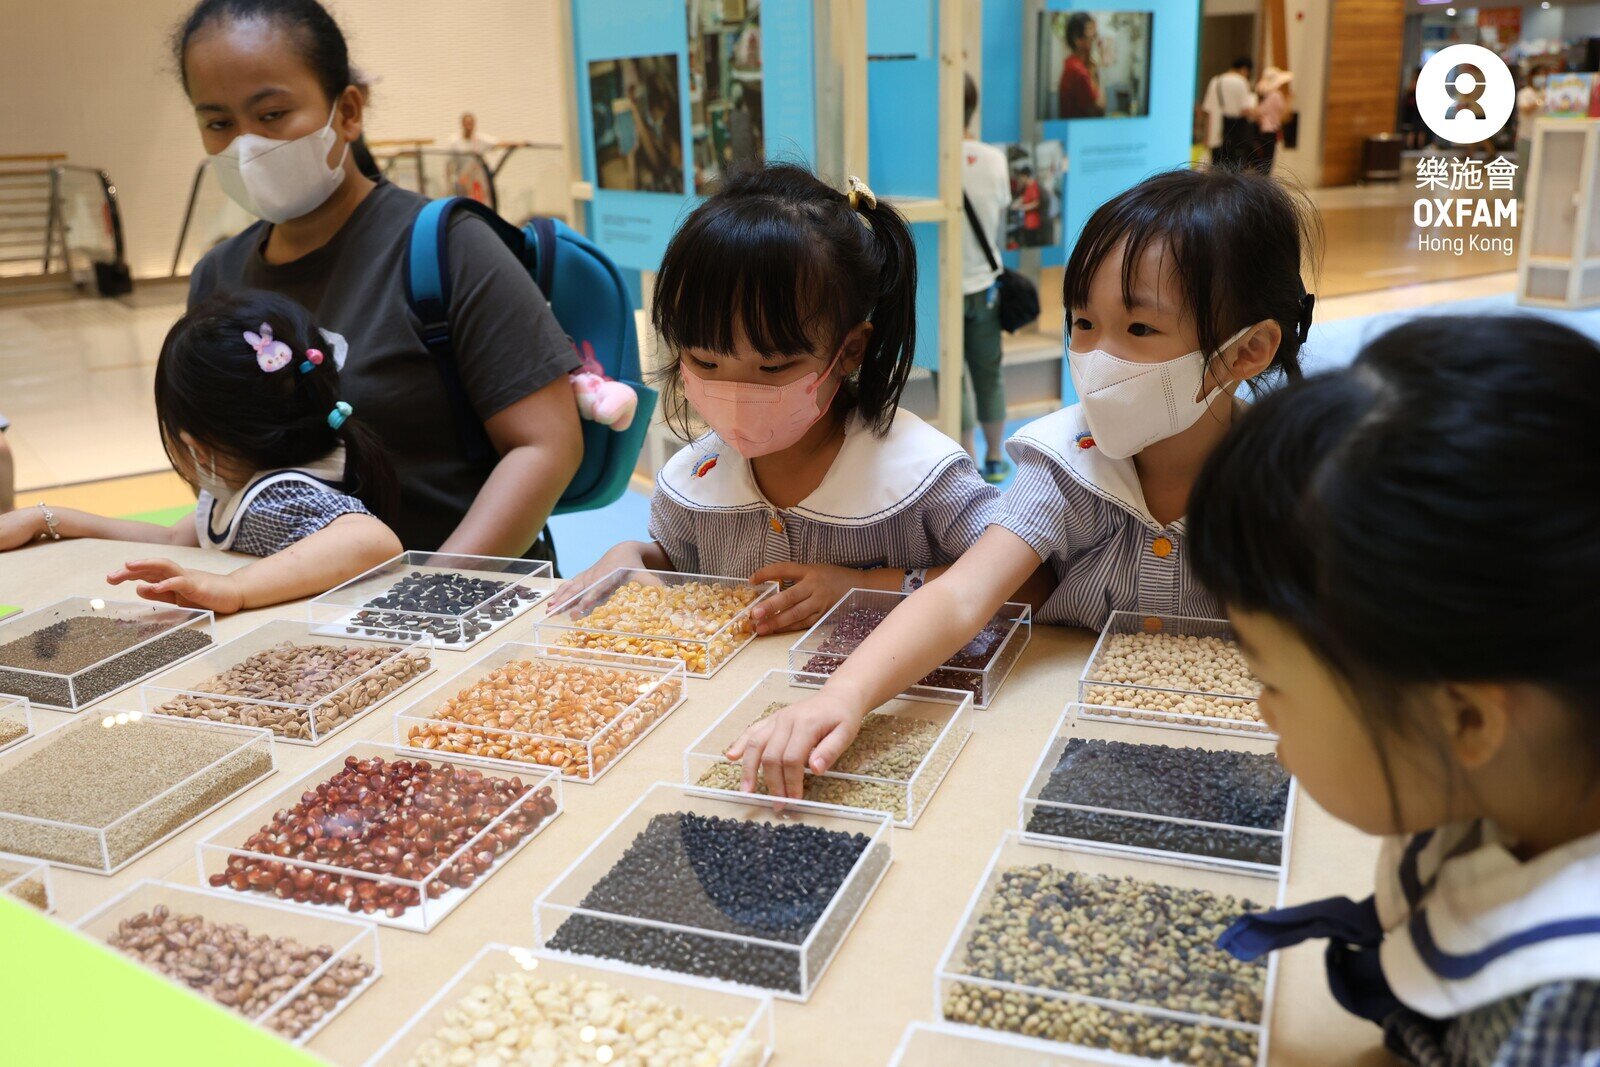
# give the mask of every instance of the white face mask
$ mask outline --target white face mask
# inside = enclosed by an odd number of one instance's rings
[[[323,205],[344,180],[343,163],[349,149],[348,141],[337,165],[330,167],[326,159],[339,135],[331,128],[337,105],[322,129],[293,140],[279,140],[252,134],[238,135],[224,150],[208,157],[223,192],[243,209],[269,223],[278,224],[303,216]]]
[[[1113,459],[1129,458],[1156,442],[1175,435],[1193,426],[1223,390],[1221,386],[1196,401],[1204,378],[1206,360],[1199,350],[1162,363],[1137,363],[1125,361],[1098,349],[1082,353],[1068,349],[1069,373],[1097,449]],[[1235,333],[1221,348],[1225,351],[1249,331],[1249,326]]]
[[[231,497],[233,490],[219,476],[213,459],[204,463],[193,446],[186,445],[190,456],[197,487],[208,494],[219,503],[226,503]]]

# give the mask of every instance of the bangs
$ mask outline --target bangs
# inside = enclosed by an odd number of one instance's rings
[[[696,211],[671,240],[658,275],[652,325],[673,354],[691,348],[732,357],[741,339],[764,357],[793,357],[830,347],[846,329],[844,301],[829,315],[823,305],[828,266],[807,223],[793,207],[764,196],[727,202],[709,201]]]

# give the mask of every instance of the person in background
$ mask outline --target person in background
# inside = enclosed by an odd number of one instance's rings
[[[969,136],[964,142],[963,195],[982,233],[976,231],[970,217],[963,230],[964,351],[967,384],[963,389],[961,436],[963,448],[976,459],[975,424],[982,423],[986,452],[981,468],[985,481],[999,485],[1012,469],[1003,452],[1006,405],[1002,368],[1002,342],[998,304],[999,269],[991,267],[985,245],[998,262],[1011,198],[1009,169],[1004,151]],[[970,130],[979,102],[977,85],[969,74],[965,78],[965,126]]]
[[[1255,120],[1258,131],[1256,149],[1250,161],[1252,166],[1263,174],[1270,175],[1274,164],[1278,143],[1281,138],[1283,126],[1293,112],[1291,89],[1292,73],[1270,65],[1264,73],[1258,87],[1260,98]]]
[[[1417,88],[1421,73],[1421,67],[1417,67],[1411,74],[1402,99],[1401,112],[1401,125],[1404,136],[1404,145],[1407,150],[1419,150],[1425,148],[1428,142],[1429,132],[1422,118],[1417,97]]]
[[[1229,69],[1214,76],[1207,85],[1202,105],[1207,117],[1207,145],[1211,149],[1212,165],[1242,165],[1248,157],[1248,147],[1252,141],[1253,125],[1258,99],[1251,85],[1253,62],[1250,57],[1242,55],[1234,59]]]
[[[12,453],[5,436],[5,431],[9,426],[9,421],[0,414],[0,514],[10,511],[14,506],[14,463]]]
[[[1031,165],[1024,163],[1018,167],[1018,173],[1020,189],[1012,207],[1023,215],[1019,243],[1021,247],[1038,247],[1044,243],[1044,198],[1042,190]]]
[[[504,142],[499,138],[479,132],[475,116],[472,112],[463,112],[460,118],[461,135],[450,144],[450,151],[457,153],[474,154],[485,158],[489,152],[503,146]]]
[[[1105,101],[1093,52],[1097,36],[1097,23],[1088,12],[1075,12],[1067,17],[1065,33],[1069,54],[1064,61],[1058,84],[1058,118],[1067,119],[1101,117],[1105,114]]]
[[[554,559],[545,522],[581,462],[583,448],[578,408],[568,377],[582,362],[526,268],[482,220],[460,212],[452,218],[447,237],[452,289],[450,358],[442,361],[430,350],[406,298],[405,260],[412,224],[427,202],[423,197],[360,173],[348,149],[363,131],[363,97],[339,26],[317,0],[200,0],[174,36],[174,60],[223,191],[261,221],[209,251],[190,276],[190,307],[216,292],[253,288],[279,293],[303,305],[332,336],[329,348],[348,355],[342,370],[344,395],[381,439],[397,470],[400,488],[393,528],[407,549]]]

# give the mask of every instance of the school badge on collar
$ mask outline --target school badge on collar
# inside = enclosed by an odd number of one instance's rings
[[[693,475],[696,479],[705,477],[717,464],[718,460],[718,453],[710,453],[699,460],[695,466],[693,471]]]
[[[1095,447],[1095,441],[1090,431],[1082,431],[1076,435],[1075,440],[1076,447],[1081,450],[1087,450]]]

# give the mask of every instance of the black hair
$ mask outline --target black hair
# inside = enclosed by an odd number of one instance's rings
[[[1075,43],[1086,35],[1088,26],[1093,20],[1093,15],[1088,12],[1075,12],[1069,16],[1066,23],[1065,36],[1069,48],[1073,47]]]
[[[1369,341],[1352,368],[1288,387],[1251,406],[1206,462],[1189,502],[1189,545],[1197,578],[1232,609],[1265,614],[1293,630],[1347,688],[1372,737],[1427,735],[1426,718],[1409,712],[1408,693],[1433,683],[1528,683],[1544,688],[1580,715],[1589,752],[1600,764],[1600,662],[1586,645],[1590,626],[1588,592],[1600,587],[1600,455],[1591,438],[1600,421],[1600,344],[1571,329],[1542,318],[1506,315],[1485,318],[1420,316]]]
[[[341,398],[340,377],[333,352],[306,309],[286,297],[263,291],[245,290],[212,294],[179,319],[166,336],[156,367],[154,398],[164,447],[176,470],[193,466],[176,453],[181,432],[243,467],[256,471],[299,467],[317,461],[343,443],[346,455],[345,488],[383,519],[392,518],[398,497],[397,480],[380,440],[352,414],[335,430],[328,420]],[[287,345],[293,355],[287,367],[265,372],[244,332],[260,333],[263,322],[271,327],[273,339]],[[309,349],[321,350],[325,357],[307,372],[300,369]]]
[[[331,105],[349,86],[363,83],[361,77],[352,70],[346,40],[336,20],[318,0],[200,0],[172,35],[171,46],[178,73],[186,92],[188,87],[185,57],[187,49],[195,35],[215,24],[249,21],[267,22],[282,30],[291,38],[308,68],[314,72]]]
[[[969,72],[964,77],[964,128],[970,125],[979,103],[979,93],[977,84]]]
[[[1305,195],[1259,173],[1225,166],[1159,172],[1101,205],[1087,221],[1067,262],[1063,292],[1070,338],[1071,309],[1085,307],[1094,276],[1109,256],[1122,248],[1122,298],[1131,305],[1140,262],[1147,249],[1161,246],[1164,259],[1170,262],[1208,363],[1237,330],[1270,318],[1279,323],[1283,338],[1266,372],[1294,381],[1300,377],[1299,353],[1309,331],[1313,301],[1301,278],[1302,263],[1313,259],[1321,238],[1318,216]]]
[[[1253,72],[1254,66],[1253,59],[1247,55],[1239,55],[1231,63],[1230,69],[1237,69],[1241,68]]]
[[[909,225],[894,207],[863,193],[853,209],[848,196],[828,186],[805,167],[784,162],[732,171],[709,198],[693,210],[670,241],[657,276],[653,325],[674,358],[690,347],[730,356],[740,335],[763,357],[795,356],[837,349],[850,330],[866,320],[872,327],[858,370],[837,394],[836,413],[853,408],[879,435],[888,432],[915,354],[916,256]],[[667,418],[686,437],[691,431],[676,357],[662,368]]]

